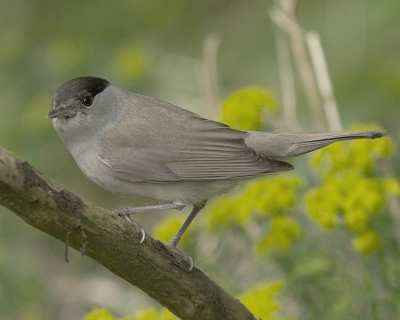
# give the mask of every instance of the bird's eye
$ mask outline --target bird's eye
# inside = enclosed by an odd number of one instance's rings
[[[90,96],[86,96],[82,99],[82,103],[87,107],[90,107],[93,103],[93,98]]]

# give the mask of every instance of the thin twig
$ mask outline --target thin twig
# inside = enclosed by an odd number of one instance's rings
[[[322,107],[320,96],[311,65],[304,42],[304,32],[297,21],[295,11],[297,1],[286,1],[282,0],[277,2],[281,9],[277,7],[273,9],[271,16],[274,22],[288,32],[291,41],[293,54],[297,64],[302,82],[301,80],[310,107],[315,118],[316,123],[320,130],[327,130],[328,126]]]
[[[287,37],[287,34],[283,32],[280,28],[276,27],[275,26],[274,31],[278,63],[278,68],[280,76],[282,96],[282,103],[283,115],[284,123],[287,129],[287,130],[300,131],[300,126],[297,117],[296,96],[294,83],[294,79],[291,60],[290,53],[290,49]]]
[[[323,102],[323,107],[328,124],[329,131],[339,131],[343,130],[339,112],[335,99],[332,86],[330,79],[326,61],[319,35],[315,32],[310,31],[306,33],[305,38],[310,54],[314,72],[319,91]]]
[[[215,34],[209,34],[206,38],[204,43],[203,52],[203,60],[201,65],[202,81],[206,106],[208,112],[208,116],[212,119],[218,119],[219,94],[218,78],[217,67],[217,58],[218,48],[220,43],[220,39],[219,35]]]

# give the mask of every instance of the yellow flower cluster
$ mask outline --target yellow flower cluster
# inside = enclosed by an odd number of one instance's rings
[[[279,308],[280,306],[277,300],[275,299],[275,295],[281,291],[284,287],[283,283],[278,281],[268,284],[259,284],[247,291],[243,293],[238,297],[241,302],[251,311],[256,318],[266,320],[270,320],[275,319],[274,314]]]
[[[262,115],[263,111],[275,112],[277,108],[275,99],[270,92],[263,88],[255,87],[248,87],[236,91],[227,98],[222,105],[221,112],[221,121],[226,124],[227,124],[233,128],[243,130],[251,130],[255,131],[260,130],[262,122]]]
[[[165,308],[159,309],[161,308],[152,307],[148,307],[150,308],[145,309],[136,315],[132,320],[177,320],[180,319],[173,314],[167,309]]]
[[[260,254],[265,254],[271,248],[275,247],[279,247],[283,249],[290,249],[290,248],[295,240],[300,237],[301,233],[301,229],[297,222],[292,218],[283,215],[281,216],[272,217],[271,222],[271,226],[269,232],[265,234],[261,242],[258,244],[257,249]]]
[[[175,320],[179,319],[168,310],[169,309],[163,308],[149,307],[140,312],[136,315],[132,317],[117,318],[111,315],[108,310],[102,309],[94,310],[85,316],[85,320]]]
[[[261,253],[272,247],[278,247],[286,249],[290,248],[294,240],[300,236],[301,230],[299,226],[295,220],[287,215],[290,209],[294,207],[296,200],[297,189],[301,186],[301,181],[300,177],[293,175],[281,175],[272,177],[262,178],[249,182],[245,188],[239,194],[225,195],[207,211],[207,227],[209,231],[217,230],[222,226],[233,224],[243,226],[255,214],[259,216],[263,216],[268,215],[270,219],[270,229],[265,233],[258,246],[258,251]]]
[[[323,177],[321,185],[309,191],[306,196],[306,200],[309,215],[323,227],[329,229],[343,224],[349,230],[356,234],[353,244],[356,249],[365,254],[372,252],[380,247],[380,239],[372,225],[372,220],[381,213],[385,203],[385,199],[388,194],[400,194],[399,182],[395,179],[375,177],[373,173],[377,166],[378,160],[391,154],[393,149],[393,141],[387,137],[379,140],[360,140],[332,145],[316,152],[312,159],[312,167]],[[357,126],[355,130],[368,128]]]

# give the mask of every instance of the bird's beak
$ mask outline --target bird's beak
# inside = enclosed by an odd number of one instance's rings
[[[72,117],[75,115],[75,111],[68,109],[53,109],[47,114],[46,118],[53,118],[68,117]]]

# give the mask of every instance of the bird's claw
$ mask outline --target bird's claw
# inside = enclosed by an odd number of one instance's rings
[[[194,262],[190,255],[185,252],[184,251],[177,248],[172,244],[171,243],[167,243],[166,245],[170,250],[171,251],[180,257],[186,262],[189,264],[189,268],[188,271],[191,272],[194,266]]]
[[[130,223],[135,229],[137,233],[141,233],[142,236],[140,242],[139,242],[140,244],[144,242],[146,234],[144,230],[140,225],[130,218],[129,214],[127,214],[121,210],[115,210],[113,212]]]
[[[140,243],[140,244],[144,242],[146,234],[144,230],[141,226],[139,226],[140,228],[141,234],[142,232],[142,237],[139,243]]]
[[[128,219],[127,219],[134,227],[137,233],[141,233],[142,237],[139,243],[140,243],[140,244],[144,242],[146,234],[144,230],[139,224],[134,221],[128,216]]]

